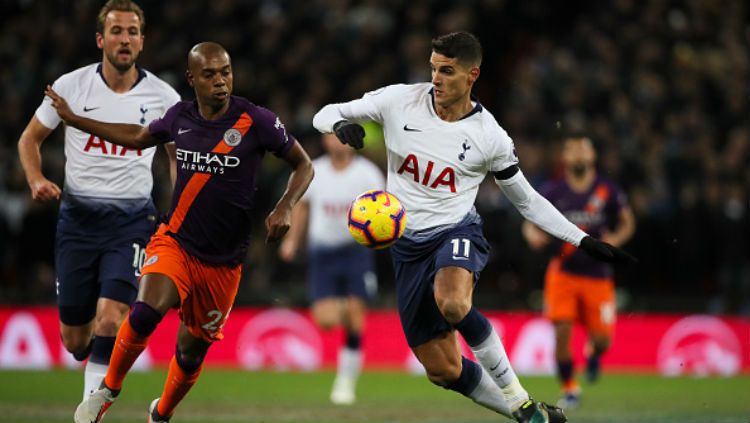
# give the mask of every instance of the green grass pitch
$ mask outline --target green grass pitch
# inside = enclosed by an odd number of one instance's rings
[[[178,409],[171,422],[264,423],[289,422],[318,423],[390,422],[459,423],[484,423],[510,421],[476,405],[457,394],[432,386],[424,377],[385,372],[368,372],[362,376],[358,390],[358,403],[347,408],[329,405],[328,396],[333,377],[331,372],[311,373],[282,373],[208,369]],[[647,375],[621,375],[606,374],[596,386],[584,386],[584,401],[580,409],[567,413],[572,423],[649,423],[664,422],[687,423],[750,423],[750,377],[718,378],[664,378]],[[80,399],[82,373],[73,371],[30,372],[25,371],[1,371],[0,376],[0,422],[9,423],[71,422],[73,411]],[[130,374],[120,397],[103,421],[107,423],[145,422],[148,403],[160,394],[165,374],[161,371]],[[538,398],[553,402],[557,394],[556,381],[549,377],[523,377],[522,381],[529,391]]]

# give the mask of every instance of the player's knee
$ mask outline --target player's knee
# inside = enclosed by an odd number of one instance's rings
[[[337,320],[332,316],[327,315],[323,314],[319,314],[314,316],[314,320],[318,327],[325,331],[330,330],[337,326]]]
[[[124,316],[103,315],[97,317],[94,331],[96,335],[101,336],[116,336]]]
[[[437,298],[436,301],[441,314],[445,317],[447,321],[454,324],[459,322],[467,315],[471,308],[471,301],[461,298],[445,297],[447,298]]]
[[[133,306],[128,317],[130,325],[136,333],[142,336],[148,336],[153,332],[163,316],[155,309],[146,303],[145,302],[137,301]]]
[[[62,336],[62,342],[65,349],[72,354],[79,354],[85,352],[88,348],[91,341],[91,337],[82,337],[77,336],[73,337],[69,336]]]
[[[459,378],[461,373],[461,366],[448,363],[441,363],[436,365],[426,364],[424,365],[428,379],[434,384],[444,387],[448,386]]]
[[[177,346],[176,351],[175,358],[179,367],[187,374],[190,374],[194,373],[200,369],[207,351],[183,351]]]

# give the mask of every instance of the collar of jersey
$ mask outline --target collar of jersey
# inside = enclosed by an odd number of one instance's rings
[[[477,99],[472,95],[470,97],[472,101],[474,101],[475,105],[473,109],[458,120],[462,120],[482,111],[483,107]],[[431,88],[429,92],[430,95],[432,108],[435,114],[437,114],[435,103],[434,92],[434,88]]]
[[[134,84],[130,87],[131,90],[139,84],[147,75],[145,71],[137,66],[136,67],[136,68],[138,72],[138,77]],[[100,62],[97,66],[96,71],[100,76],[103,82],[109,87],[109,85],[104,77],[102,70],[102,63]]]

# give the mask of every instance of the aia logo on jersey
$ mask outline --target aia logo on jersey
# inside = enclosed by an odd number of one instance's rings
[[[129,151],[135,151],[138,156],[142,156],[142,150],[140,149],[135,150],[125,147],[121,147],[93,135],[90,135],[84,148],[84,152],[96,151],[100,151],[104,155],[109,155],[116,156],[114,155],[124,156]]]
[[[455,182],[456,178],[454,168],[448,167],[439,170],[435,169],[435,163],[428,160],[423,174],[421,173],[419,159],[413,154],[409,154],[404,160],[397,172],[398,174],[411,173],[415,183],[420,183],[433,189],[437,189],[441,185],[449,187],[452,193],[456,192]],[[438,174],[433,180],[433,173]]]

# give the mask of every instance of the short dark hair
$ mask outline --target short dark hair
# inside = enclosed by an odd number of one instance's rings
[[[109,0],[100,10],[97,19],[97,33],[104,34],[105,21],[109,12],[114,11],[133,12],[138,16],[140,23],[140,31],[142,35],[145,29],[145,16],[143,11],[136,3],[131,0]]]
[[[437,53],[450,58],[456,58],[460,63],[480,66],[482,59],[482,48],[480,42],[473,34],[463,31],[446,34],[438,37],[432,40],[432,50]]]

